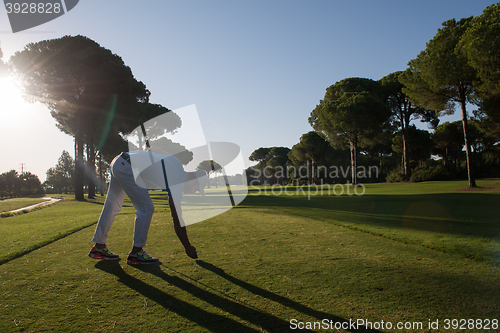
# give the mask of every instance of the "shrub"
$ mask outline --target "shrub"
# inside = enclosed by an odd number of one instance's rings
[[[391,183],[396,182],[400,182],[404,181],[404,175],[400,170],[399,168],[393,170],[387,175],[386,180],[386,181]]]
[[[448,170],[441,165],[434,166],[423,166],[417,167],[412,170],[412,174],[410,178],[411,183],[412,182],[435,181],[442,180],[446,180],[450,179],[450,175]]]

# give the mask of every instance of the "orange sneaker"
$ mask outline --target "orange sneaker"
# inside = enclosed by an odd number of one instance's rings
[[[159,259],[151,257],[150,255],[146,253],[144,249],[140,249],[142,250],[135,254],[133,254],[129,253],[127,260],[127,264],[131,265],[140,264],[158,264],[160,263]]]
[[[89,253],[89,257],[94,259],[105,260],[116,260],[120,259],[118,255],[111,252],[107,246],[106,247],[102,249],[98,249],[94,246],[93,246]]]

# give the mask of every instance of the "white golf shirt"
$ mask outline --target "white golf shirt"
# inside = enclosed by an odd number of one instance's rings
[[[184,184],[188,179],[188,174],[184,169],[182,164],[179,159],[172,155],[165,155],[143,151],[133,151],[128,153],[130,157],[131,164],[135,179],[138,186],[151,190],[167,190],[174,202],[178,203],[182,202]]]

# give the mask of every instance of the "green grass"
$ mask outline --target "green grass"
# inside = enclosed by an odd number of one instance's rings
[[[498,247],[498,240],[488,233],[497,228],[495,218],[498,195],[496,181],[489,181],[476,191],[456,191],[463,183],[391,184],[368,185],[365,196],[266,196],[263,191],[257,196],[255,191],[238,207],[211,219],[188,227],[188,233],[200,256],[199,260],[188,259],[173,231],[165,196],[156,192],[152,194],[156,209],[151,226],[147,251],[162,260],[163,265],[140,268],[127,266],[124,260],[132,244],[134,210],[128,202],[111,229],[108,246],[124,258],[118,262],[95,261],[87,257],[96,221],[102,208],[102,198],[86,202],[63,201],[43,210],[0,220],[7,233],[3,240],[15,237],[27,247],[40,242],[32,237],[46,231],[46,240],[59,234],[65,235],[0,266],[0,332],[288,332],[291,318],[303,322],[328,320],[339,321],[365,319],[375,322],[422,322],[422,329],[405,330],[415,332],[429,332],[427,322],[439,320],[440,328],[431,332],[452,332],[444,329],[444,319],[499,319],[500,281],[495,261],[489,257],[488,246]],[[465,247],[464,252],[448,250],[459,247],[464,238],[470,241],[482,239],[487,246],[478,252],[475,247]],[[446,237],[448,246],[436,247],[438,236]],[[69,232],[75,225],[81,225],[80,230]]]
[[[62,201],[40,210],[35,210],[25,214],[2,218],[0,221],[3,242],[0,246],[0,264],[21,256],[27,253],[64,237],[70,234],[95,223],[102,207],[102,203],[103,199],[99,199],[82,203],[75,201]]]
[[[297,195],[284,195],[279,196],[267,195],[273,193],[268,189],[265,193],[263,188],[253,188],[244,205],[272,207],[281,213],[309,217],[330,222],[353,229],[367,232],[403,242],[416,244],[446,252],[455,253],[467,258],[490,262],[498,264],[500,257],[500,224],[498,220],[500,213],[500,181],[492,181],[478,181],[479,188],[474,190],[464,189],[468,182],[435,182],[404,184],[367,184],[365,195],[333,195],[333,189],[328,197],[327,187],[323,188],[323,195],[304,194],[295,188],[289,188],[288,193]],[[317,189],[312,187],[312,193],[316,193]]]
[[[0,213],[7,212],[18,209],[35,204],[46,201],[45,199],[39,198],[15,198],[11,199],[8,199],[0,200]]]

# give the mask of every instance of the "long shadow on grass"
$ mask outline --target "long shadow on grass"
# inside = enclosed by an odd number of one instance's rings
[[[337,196],[333,195],[299,196],[276,196],[270,195],[248,196],[239,208],[248,207],[269,207],[285,213],[324,220],[330,220],[342,223],[346,222],[352,226],[382,226],[390,228],[415,230],[454,235],[478,237],[497,241],[500,237],[500,225],[497,221],[500,211],[500,195],[489,193],[442,193],[440,194],[390,195]]]
[[[349,327],[350,322],[342,318],[323,312],[315,310],[297,302],[251,284],[236,278],[228,274],[222,269],[210,263],[201,260],[197,260],[197,264],[201,267],[214,273],[232,283],[247,290],[252,293],[270,300],[281,304],[286,307],[290,308],[302,313],[307,316],[313,317],[321,321],[324,319],[332,320],[334,323],[338,323],[339,327]],[[359,330],[368,332],[380,332],[376,330],[368,330],[363,326],[358,326]],[[354,332],[359,331],[355,330],[344,329],[345,331]]]
[[[289,322],[270,314],[256,310],[256,309],[245,305],[237,301],[226,298],[199,287],[185,280],[175,276],[171,276],[161,270],[160,266],[145,265],[133,267],[157,276],[169,284],[174,286],[200,299],[209,304],[255,325],[266,331],[273,332],[281,332],[291,327]],[[223,330],[220,326],[220,319],[215,319],[215,324],[219,332],[240,332],[236,327],[225,326]],[[241,332],[250,331],[255,331],[234,321],[231,320],[232,325],[240,325],[246,329]],[[230,319],[221,316],[225,321]],[[206,318],[202,323],[206,325]],[[311,332],[309,329],[304,332]]]
[[[118,281],[159,304],[169,311],[181,316],[213,332],[227,333],[228,332],[259,332],[229,318],[208,312],[202,309],[170,295],[155,287],[127,274],[123,269],[118,262],[100,261],[94,266],[98,269],[118,277]],[[192,290],[199,290],[199,288],[177,277],[171,277],[161,271],[160,267],[155,265],[142,269],[158,276],[168,282],[180,287],[184,290],[193,293]],[[203,295],[211,299],[218,296],[208,293],[209,295]]]
[[[0,266],[12,260],[19,258],[32,252],[43,247],[53,243],[59,240],[78,232],[91,226],[98,222],[91,222],[91,223],[80,226],[67,230],[64,232],[59,232],[55,235],[50,236],[46,239],[34,244],[26,244],[26,247],[21,250],[11,253],[10,253],[5,257],[0,257]]]
[[[185,280],[175,276],[171,276],[161,270],[160,266],[146,266],[134,266],[134,267],[157,276],[169,284],[173,285],[186,292],[220,309],[255,325],[268,332],[280,332],[287,331],[290,327],[290,322],[282,319],[271,314],[263,312],[243,304],[239,301],[226,298],[199,287]],[[235,279],[226,274],[225,278],[228,277],[228,281],[232,282],[256,294],[267,298],[304,313],[316,317],[319,321],[326,319],[342,323],[348,327],[349,321],[321,312],[310,309],[300,304],[281,296],[268,292],[237,279]],[[217,332],[243,332],[253,330],[231,320],[232,325],[239,325],[245,328],[245,331],[238,330],[237,327],[233,328],[226,326],[221,330],[219,319],[214,319]],[[219,273],[218,268],[210,264],[201,261],[201,266],[209,270],[212,268],[214,272]],[[359,326],[360,330],[350,330],[346,329],[346,331],[353,332],[361,331],[366,332],[380,332],[375,330],[367,330],[363,327]],[[307,329],[301,329],[301,331],[308,332],[313,332]],[[230,319],[221,316],[225,321]],[[148,297],[145,293],[137,290]],[[203,321],[205,327],[207,322]],[[171,307],[169,311],[173,311]],[[198,322],[190,318],[189,319]]]

